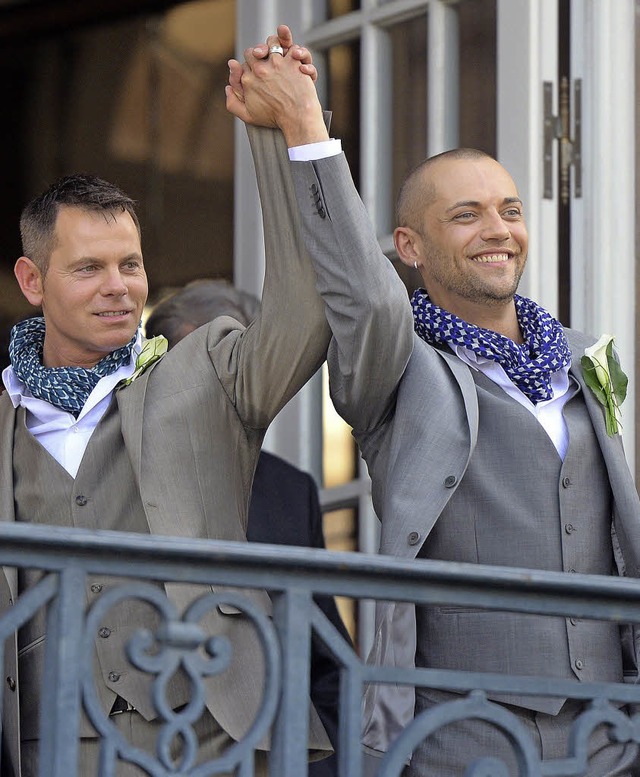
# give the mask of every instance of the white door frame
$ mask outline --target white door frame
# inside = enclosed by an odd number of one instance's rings
[[[571,67],[573,76],[582,78],[582,197],[578,199],[572,193],[571,208],[572,218],[571,293],[572,326],[599,337],[603,332],[615,335],[621,362],[629,378],[628,396],[622,408],[624,442],[631,469],[635,472],[635,331],[636,309],[635,278],[636,249],[635,242],[635,0],[572,0],[572,56]]]

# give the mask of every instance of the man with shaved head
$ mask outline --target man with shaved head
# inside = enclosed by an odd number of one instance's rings
[[[527,259],[528,239],[523,206],[511,176],[496,160],[477,150],[457,149],[427,160],[409,176],[400,194],[394,242],[400,261],[419,270],[423,283],[408,303],[405,287],[384,255],[356,191],[338,141],[329,139],[313,82],[296,68],[288,53],[264,59],[249,48],[244,66],[232,61],[227,107],[245,122],[281,128],[285,138],[305,234],[333,335],[328,355],[333,403],[351,425],[372,477],[374,505],[382,523],[380,552],[408,559],[422,558],[568,572],[639,576],[640,505],[620,438],[584,377],[580,358],[594,339],[564,327],[534,301],[515,294]],[[545,677],[578,689],[581,682],[622,682],[626,658],[618,625],[587,620],[480,610],[476,608],[381,602],[371,660],[384,665]],[[515,757],[515,733],[527,739],[530,755],[546,762],[567,758],[572,725],[589,704],[573,698],[492,693],[482,710],[497,711],[508,724],[502,729],[470,717],[441,727],[416,747],[405,770],[407,777],[460,777],[475,758],[495,759],[486,774],[522,774]],[[364,739],[369,755],[383,755],[413,716],[464,697],[449,691],[381,684],[370,686],[365,702]],[[598,777],[637,774],[637,745],[615,740],[601,724],[588,740],[588,767],[570,773]],[[553,773],[569,773],[557,764]]]

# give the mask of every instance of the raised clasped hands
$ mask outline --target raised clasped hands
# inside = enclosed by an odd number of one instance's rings
[[[308,49],[294,44],[290,29],[285,25],[279,25],[277,35],[269,36],[266,43],[244,50],[244,65],[234,59],[229,61],[229,84],[225,87],[227,109],[247,124],[281,128],[289,146],[324,140],[328,137],[315,87],[317,72]],[[277,53],[269,54],[269,47],[279,44],[284,50],[284,56]]]

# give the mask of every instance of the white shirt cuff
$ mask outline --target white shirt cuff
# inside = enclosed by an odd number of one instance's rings
[[[342,152],[341,139],[329,139],[331,140],[307,144],[299,146],[295,146],[288,149],[290,161],[313,161],[337,155]]]

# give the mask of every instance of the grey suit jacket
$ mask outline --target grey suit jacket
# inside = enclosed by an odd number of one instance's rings
[[[343,155],[313,162],[292,162],[293,177],[303,218],[306,240],[319,277],[318,287],[324,299],[333,336],[328,353],[332,399],[340,414],[350,423],[371,474],[374,506],[382,524],[380,552],[408,559],[414,558],[453,493],[451,475],[459,485],[474,449],[478,431],[478,405],[475,385],[468,367],[454,355],[431,347],[414,334],[412,315],[405,288],[391,264],[381,252],[374,231],[353,184]],[[640,503],[619,436],[610,439],[606,434],[603,410],[583,382],[580,361],[584,348],[594,341],[576,331],[566,332],[574,355],[571,371],[581,385],[608,472],[614,499],[613,523],[619,544],[617,559],[621,574],[640,576]],[[365,704],[365,743],[373,749],[383,751],[413,715],[414,691],[376,684],[369,689]],[[412,605],[387,603],[378,607],[375,638],[370,660],[378,664],[412,667],[415,656],[415,612]]]
[[[285,144],[279,131],[249,129],[262,199],[267,264],[261,314],[247,329],[231,318],[221,317],[192,333],[129,386],[115,391],[124,437],[151,534],[244,541],[252,480],[266,427],[283,406],[315,372],[324,360],[329,337],[323,305],[315,290],[315,275],[302,242]],[[258,643],[238,617],[229,616],[225,628],[234,641],[234,669],[212,683],[207,703],[216,720],[234,737],[240,737],[251,722],[262,690]],[[6,393],[0,397],[0,520],[14,521],[12,469],[15,411]],[[167,585],[167,591],[180,606],[188,602],[198,590]],[[314,715],[311,746],[331,750],[324,731]],[[263,591],[254,594],[267,610],[271,604]],[[277,196],[264,196],[266,181],[277,189]],[[15,575],[8,569],[9,584],[15,598]],[[253,214],[236,214],[241,220]]]

